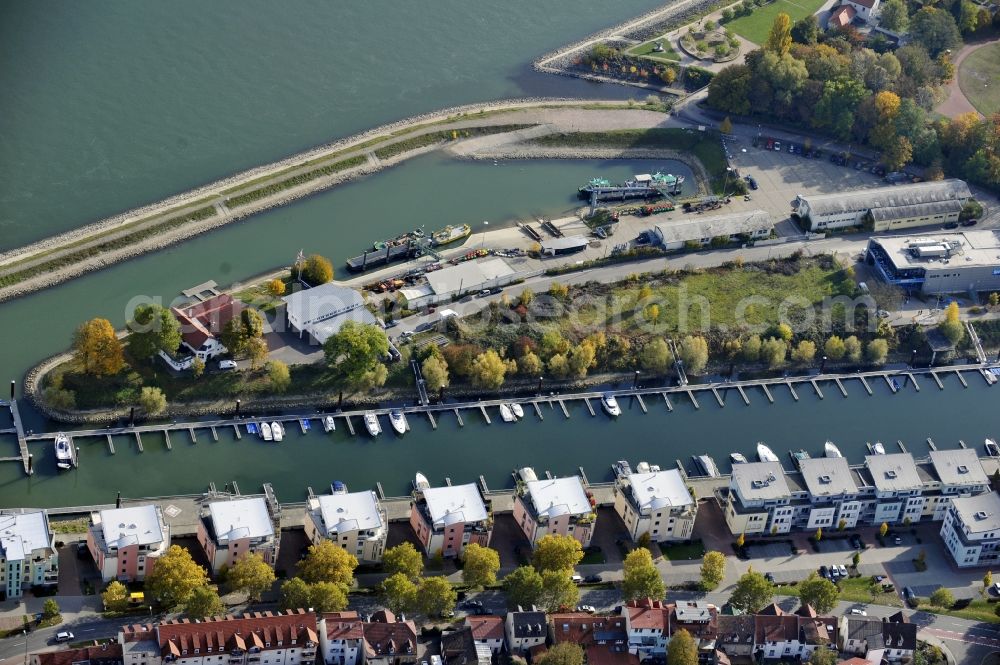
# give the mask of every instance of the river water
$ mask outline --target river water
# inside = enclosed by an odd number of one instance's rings
[[[76,3],[23,3],[5,8],[0,34],[6,65],[0,73],[0,251],[370,126],[443,106],[516,95],[634,95],[634,91],[533,74],[526,63],[542,52],[654,6],[654,2],[613,3],[517,0],[492,7],[443,0],[430,7],[386,2],[297,4],[295,11],[261,0],[236,3]],[[623,457],[666,465],[704,451],[723,461],[732,449],[751,453],[756,440],[766,440],[780,454],[802,447],[816,452],[829,437],[857,462],[866,440],[905,441],[913,452],[923,452],[928,435],[946,447],[960,439],[979,444],[991,433],[994,396],[975,375],[966,390],[951,378],[944,392],[931,385],[893,395],[881,384],[871,399],[854,383],[846,400],[830,385],[823,401],[803,391],[798,404],[778,390],[774,406],[757,393],[748,408],[733,394],[724,410],[705,398],[699,411],[679,400],[672,414],[652,403],[649,416],[634,408],[614,423],[574,405],[570,421],[554,410],[539,424],[531,413],[512,436],[507,425],[486,426],[476,414],[467,414],[464,429],[445,415],[436,431],[415,417],[405,438],[290,433],[282,445],[201,435],[198,445],[176,436],[170,453],[156,436],[146,436],[143,455],[126,438],[116,442],[115,457],[97,440],[82,443],[81,469],[57,476],[49,450],[36,449],[36,475],[26,479],[19,464],[0,463],[0,506],[47,506],[112,501],[117,490],[128,496],[194,492],[235,480],[245,492],[271,481],[284,500],[300,499],[307,484],[319,491],[335,478],[362,489],[380,480],[388,495],[405,492],[416,469],[439,483],[447,476],[460,483],[484,475],[491,487],[507,486],[511,469],[525,464],[564,475],[583,465],[593,481],[606,478],[610,462]],[[249,219],[177,246],[0,306],[0,383],[19,378],[38,360],[67,348],[74,326],[95,315],[123,325],[129,300],[138,295],[172,299],[183,289],[212,278],[223,285],[291,261],[298,249],[329,255],[338,264],[374,240],[421,225],[431,228],[470,221],[474,228],[570,211],[576,187],[597,174],[616,179],[658,168],[682,173],[676,164],[567,161],[461,163],[429,154],[378,175]],[[25,425],[36,430],[51,427],[28,408]],[[0,456],[14,454],[14,442],[0,438]]]

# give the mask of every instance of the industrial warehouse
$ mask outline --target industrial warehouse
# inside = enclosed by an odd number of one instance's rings
[[[927,294],[974,293],[1000,290],[1000,236],[994,231],[983,230],[926,235],[893,236],[870,238],[866,253],[866,263],[874,267],[881,279],[890,284],[912,291]]]

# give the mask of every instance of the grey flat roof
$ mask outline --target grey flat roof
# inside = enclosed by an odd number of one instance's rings
[[[889,220],[958,212],[962,209],[963,203],[958,200],[947,200],[945,201],[936,201],[920,204],[882,208],[874,208],[870,211],[875,221]]]
[[[694,501],[687,488],[683,478],[678,469],[668,469],[655,472],[629,474],[627,478],[634,498],[641,512],[656,510],[667,507],[678,507],[694,505]]]
[[[930,458],[933,466],[941,482],[946,485],[985,485],[989,483],[975,450],[971,449],[949,449],[949,450],[930,451]]]
[[[209,504],[209,516],[217,542],[224,543],[243,538],[264,538],[275,535],[267,505],[264,497],[252,497],[239,499],[216,501]]]
[[[954,505],[959,517],[971,533],[981,533],[1000,530],[1000,496],[995,492],[989,492],[975,496],[951,499]]]
[[[323,495],[311,500],[309,504],[317,506],[328,534],[341,534],[359,530],[376,530],[383,526],[381,510],[375,493],[370,490],[343,494]]]
[[[949,179],[940,181],[927,182],[849,191],[823,195],[807,196],[800,195],[799,199],[809,204],[811,214],[822,215],[853,212],[858,210],[901,207],[935,202],[952,199],[961,200],[971,198],[972,194],[965,182],[957,179]]]
[[[165,538],[162,519],[159,506],[152,504],[115,509],[103,510],[94,516],[95,526],[99,526],[106,548],[111,547],[123,548],[132,545],[149,545],[162,542]]]
[[[555,238],[543,240],[540,244],[543,252],[551,250],[555,251],[563,249],[572,249],[589,245],[589,241],[587,237],[580,235],[575,235],[559,238]]]
[[[676,221],[666,221],[656,224],[654,228],[660,237],[660,242],[664,244],[724,236],[728,236],[743,233],[751,234],[755,232],[772,229],[774,225],[769,213],[763,210],[756,210],[747,212],[735,213],[711,217],[687,218]]]
[[[377,324],[376,317],[365,307],[363,298],[358,291],[332,283],[328,283],[309,289],[304,289],[283,298],[288,319],[300,328],[307,331],[321,344],[338,332],[344,323],[350,320],[367,324]]]
[[[461,290],[469,290],[487,285],[494,280],[507,278],[515,272],[502,258],[492,258],[482,261],[469,261],[450,267],[427,273],[426,278],[433,292],[437,294],[446,294]]]
[[[23,560],[35,550],[49,548],[52,544],[52,537],[49,531],[48,523],[45,511],[3,512],[0,516],[0,549],[7,561]]]
[[[969,266],[1000,266],[1000,234],[991,230],[910,235],[878,236],[871,238],[870,242],[881,247],[897,269],[934,267],[944,269],[950,266],[958,267]]]
[[[808,458],[800,462],[800,470],[810,495],[818,497],[857,493],[858,489],[854,481],[846,458],[841,457],[833,458]]]
[[[487,519],[488,513],[476,484],[469,484],[448,486],[424,489],[423,493],[428,511],[435,528],[442,524],[446,526],[457,523],[473,523]]]
[[[733,466],[732,481],[736,486],[741,497],[745,500],[754,500],[759,501],[790,497],[790,493],[783,468],[779,462],[752,462],[743,464],[737,464]]]
[[[866,456],[866,464],[871,474],[875,487],[880,491],[901,491],[915,489],[921,489],[923,485],[911,454],[905,453]]]

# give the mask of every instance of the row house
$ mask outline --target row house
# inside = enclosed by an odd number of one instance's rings
[[[359,665],[363,662],[364,650],[364,639],[363,622],[356,611],[352,611],[341,612],[324,614],[318,623],[318,633],[320,641],[320,651],[323,657],[323,662],[327,665]]]
[[[520,485],[514,502],[513,517],[533,547],[546,535],[556,535],[569,536],[580,542],[583,547],[589,547],[596,524],[596,514],[593,501],[588,495],[580,478],[574,477],[532,480]]]
[[[504,633],[508,651],[515,655],[522,655],[534,648],[545,644],[547,636],[547,618],[545,613],[534,608],[526,611],[519,606],[516,611],[509,611],[506,615],[504,621]]]
[[[697,504],[689,491],[678,469],[669,469],[625,474],[618,477],[613,490],[614,508],[625,524],[631,538],[636,541],[645,534],[652,542],[682,541],[691,539],[697,511]]]
[[[466,625],[459,628],[442,632],[440,640],[440,657],[443,665],[491,665],[493,653],[489,647],[477,641],[474,637],[472,629]]]
[[[493,522],[492,516],[476,484],[461,485],[419,489],[411,507],[410,524],[425,552],[430,556],[441,555],[447,557],[459,557],[470,542],[488,546],[492,532]]]
[[[622,615],[591,615],[584,613],[551,614],[549,630],[551,643],[556,644],[567,642],[576,644],[585,650],[587,665],[639,665],[639,656],[628,649],[628,635],[625,619]]]
[[[838,629],[836,617],[820,617],[808,606],[802,606],[794,613],[786,613],[776,606],[772,606],[772,612],[768,614],[759,614],[754,617],[754,655],[760,658],[770,660],[784,660],[807,661],[817,648],[836,649],[838,644]]]
[[[840,638],[839,645],[840,651],[876,663],[887,662],[891,663],[912,662],[917,646],[917,626],[909,622],[901,612],[884,619],[855,616],[845,616],[840,619]]]
[[[788,533],[792,527],[791,491],[786,474],[781,464],[777,461],[739,464],[733,466],[729,489],[729,498],[725,512],[727,525],[733,534],[745,534]]]
[[[505,632],[504,621],[502,617],[493,615],[471,616],[465,618],[464,627],[469,628],[476,644],[485,646],[493,654],[499,654],[504,645]]]
[[[327,665],[358,665],[375,663],[383,665],[399,665],[403,663],[414,663],[417,659],[417,634],[414,622],[403,617],[398,618],[389,610],[382,610],[373,614],[368,621],[363,621],[355,611],[349,611],[324,614],[318,622],[319,645],[323,663]]]
[[[385,510],[373,491],[341,493],[310,497],[306,510],[305,533],[311,543],[317,544],[323,540],[330,540],[355,556],[363,564],[373,564],[381,562],[385,549],[388,532],[388,522]]]
[[[25,588],[55,586],[58,582],[58,554],[55,549],[53,535],[46,511],[22,511],[0,511],[0,586],[4,599],[17,599],[23,596]]]
[[[31,654],[28,665],[123,665],[123,652],[120,644],[112,643],[72,649],[68,649],[35,653]]]
[[[703,663],[710,662],[716,648],[718,612],[716,606],[700,601],[683,601],[673,604],[647,598],[631,601],[622,608],[622,615],[625,619],[629,650],[643,660],[650,657],[661,658],[665,656],[670,639],[674,632],[683,629],[690,633],[698,646],[699,662]]]
[[[253,612],[237,617],[231,615],[206,619],[202,621],[172,620],[150,625],[126,626],[119,634],[119,643],[122,647],[124,665],[312,665],[316,659],[319,642],[317,634],[317,622],[314,614],[300,609],[283,613]]]
[[[87,547],[105,583],[115,580],[126,582],[144,580],[158,557],[165,553],[170,544],[169,528],[158,505],[142,505],[133,507],[110,509],[92,513],[87,536]]]
[[[264,561],[273,567],[277,559],[279,543],[276,512],[264,497],[253,497],[220,500],[208,503],[203,509],[197,531],[197,538],[207,557],[213,572],[217,574],[224,568],[231,568],[241,557],[251,553],[259,554]]]
[[[963,568],[995,565],[1000,557],[1000,496],[995,491],[975,496],[952,498],[940,531],[940,535],[950,555],[958,567]]]
[[[727,656],[729,660],[749,661],[754,653],[755,647],[756,621],[754,615],[718,615],[717,623],[716,651]],[[716,655],[716,661],[720,660]]]

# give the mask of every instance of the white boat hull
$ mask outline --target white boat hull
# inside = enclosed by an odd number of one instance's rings
[[[382,432],[381,427],[375,414],[366,414],[364,418],[365,425],[371,437],[376,437]]]
[[[517,403],[510,404],[510,408],[512,412],[517,419],[520,419],[524,417],[524,413],[523,409],[521,405]]]
[[[407,429],[407,423],[405,415],[401,413],[390,414],[390,423],[394,431],[399,435],[405,434]]]
[[[763,444],[758,444],[757,449],[757,453],[758,459],[762,462],[778,462],[779,460],[772,450],[767,446]]]
[[[502,420],[505,422],[512,422],[516,420],[509,406],[505,404],[501,404],[499,407]]]
[[[279,442],[283,440],[284,431],[282,425],[277,422],[273,422],[271,425],[272,434],[274,441]]]
[[[607,414],[612,417],[617,417],[621,415],[621,410],[614,396],[606,396],[601,398],[602,407]]]
[[[327,432],[333,431],[336,429],[334,417],[330,416],[326,416],[323,422],[324,430]]]
[[[265,441],[273,441],[271,426],[267,423],[262,423],[260,426],[261,435]]]

